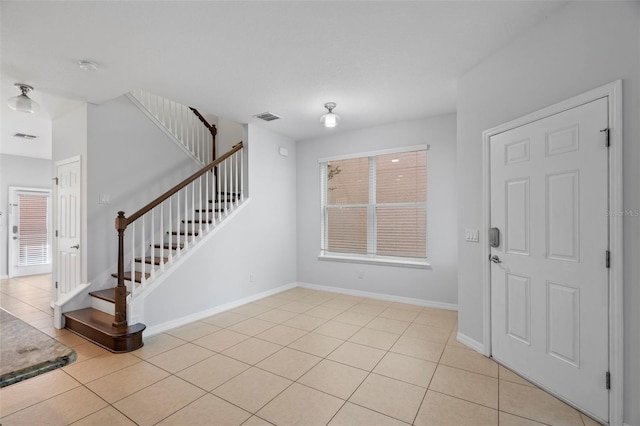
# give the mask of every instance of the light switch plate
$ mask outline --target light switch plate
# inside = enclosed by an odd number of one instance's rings
[[[465,232],[465,240],[468,242],[479,242],[479,230],[475,229],[466,229]]]
[[[100,194],[99,197],[99,204],[110,204],[110,195],[104,194]]]

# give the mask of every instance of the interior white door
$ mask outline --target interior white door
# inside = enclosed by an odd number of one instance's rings
[[[491,225],[501,232],[499,246],[491,248],[491,310],[492,354],[494,358],[574,405],[602,420],[608,421],[608,392],[606,382],[608,367],[608,277],[606,261],[608,246],[608,155],[604,130],[608,125],[607,98],[602,98],[491,137]]]
[[[70,292],[81,283],[81,257],[82,249],[80,245],[81,239],[81,174],[80,159],[74,161],[58,163],[57,170],[58,185],[57,190],[57,225],[56,229],[58,233],[57,244],[57,270],[58,298]]]
[[[51,191],[46,189],[9,187],[9,266],[8,275],[12,277],[51,273],[51,237],[50,224],[51,210],[50,205]]]

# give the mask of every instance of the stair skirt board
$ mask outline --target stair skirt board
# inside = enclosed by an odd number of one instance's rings
[[[88,308],[70,312],[64,314],[65,320],[65,328],[73,332],[114,353],[119,353],[130,352],[140,348],[143,346],[142,334],[146,327],[144,324],[135,324],[121,329],[111,326],[114,317],[103,312],[91,308]]]

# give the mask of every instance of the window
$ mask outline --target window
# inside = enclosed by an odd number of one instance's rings
[[[426,194],[427,190],[426,147],[413,147],[402,151],[375,153],[365,156],[320,160],[322,218],[322,237],[321,258],[370,261],[389,263],[426,264]]]

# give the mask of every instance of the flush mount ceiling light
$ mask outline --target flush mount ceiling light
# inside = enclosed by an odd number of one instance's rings
[[[329,112],[321,116],[320,120],[323,125],[328,128],[332,128],[337,126],[341,120],[340,116],[331,111],[336,107],[336,103],[332,102],[327,102],[324,106]]]
[[[92,72],[97,70],[98,69],[98,65],[94,62],[86,60],[80,60],[78,64],[80,69],[84,71]]]
[[[32,113],[37,112],[40,108],[38,104],[30,98],[27,95],[29,91],[33,90],[33,87],[22,83],[17,83],[13,84],[21,90],[22,94],[8,99],[8,106],[12,109],[19,112]]]

